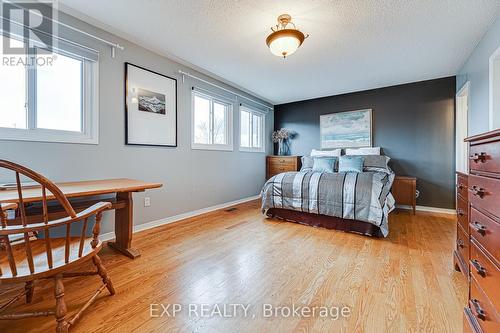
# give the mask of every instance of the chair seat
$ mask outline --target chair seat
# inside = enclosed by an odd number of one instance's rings
[[[77,236],[70,239],[69,261],[65,263],[65,238],[50,239],[51,248],[52,248],[53,267],[49,269],[46,248],[46,239],[39,239],[30,241],[33,256],[33,260],[36,271],[35,275],[30,273],[28,262],[26,258],[25,244],[12,245],[14,260],[16,261],[17,275],[13,275],[9,265],[7,255],[5,250],[0,251],[0,266],[2,275],[0,277],[0,284],[5,283],[26,281],[55,275],[62,270],[66,271],[73,266],[92,257],[101,249],[102,245],[101,240],[96,247],[92,248],[91,244],[92,238],[85,238],[81,258],[78,255],[80,240]]]

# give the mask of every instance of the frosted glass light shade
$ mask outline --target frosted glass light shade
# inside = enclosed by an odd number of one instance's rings
[[[275,55],[277,56],[284,57],[288,56],[292,54],[297,50],[300,45],[300,41],[297,38],[293,37],[282,37],[277,39],[276,39],[270,43],[269,47],[271,52]]]
[[[269,47],[271,52],[276,56],[285,57],[290,55],[294,53],[302,43],[304,41],[305,37],[303,33],[295,29],[282,29],[284,30],[279,30],[272,33],[267,37],[266,42]]]

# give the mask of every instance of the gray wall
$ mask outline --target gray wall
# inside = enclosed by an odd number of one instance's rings
[[[322,114],[369,108],[373,109],[373,132],[374,146],[381,146],[385,154],[392,158],[391,166],[397,174],[414,176],[418,178],[417,187],[420,191],[420,196],[416,203],[420,205],[445,208],[454,208],[455,203],[454,176],[455,157],[454,153],[455,77],[446,78],[340,95],[303,101],[275,106],[275,128],[286,127],[298,133],[297,137],[291,141],[291,153],[297,155],[308,155],[312,148],[320,148],[319,119]]]
[[[125,46],[124,52],[117,50],[115,59],[111,59],[109,47],[79,35],[72,35],[72,39],[100,51],[99,71],[100,107],[99,145],[85,145],[32,142],[0,141],[0,158],[15,161],[26,165],[56,181],[86,180],[124,177],[163,183],[163,188],[140,193],[134,195],[134,221],[136,225],[258,194],[265,180],[265,153],[238,152],[239,115],[238,102],[233,107],[234,131],[234,152],[191,150],[190,145],[191,90],[192,84],[209,89],[214,89],[194,81],[187,80],[183,84],[178,69],[186,71],[216,83],[220,83],[193,70],[143,48],[93,27],[66,15],[60,15],[60,19],[84,30],[110,40],[116,41]],[[129,62],[178,79],[178,148],[129,146],[125,146],[124,103],[124,62]],[[266,138],[269,138],[273,128],[273,113],[269,112],[266,117]],[[113,229],[113,214],[106,212],[103,233]],[[142,204],[145,195],[151,197],[151,206],[146,208]],[[0,174],[0,181],[13,181]],[[269,152],[273,147],[266,143]]]
[[[468,135],[475,135],[489,130],[489,58],[500,45],[500,18],[498,18],[485,35],[470,56],[457,76],[457,91],[468,81],[470,81],[469,107],[468,114]]]

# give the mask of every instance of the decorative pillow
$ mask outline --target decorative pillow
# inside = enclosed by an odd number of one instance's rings
[[[368,156],[363,156],[364,160],[364,166],[363,170],[366,171],[384,172],[388,173],[392,173],[392,171],[389,166],[388,164],[390,160],[390,158],[386,156],[382,155],[366,155]]]
[[[302,164],[300,171],[302,172],[311,171],[312,171],[314,160],[311,156],[302,156],[301,160]]]
[[[341,149],[327,150],[320,150],[312,149],[311,153],[311,157],[324,156],[333,157],[337,157],[341,156]]]
[[[380,152],[381,148],[379,147],[366,147],[368,148],[349,149],[351,148],[346,149],[346,155],[380,155]]]
[[[320,172],[333,173],[335,169],[336,159],[337,158],[331,157],[315,157],[314,160],[312,171],[316,172]]]
[[[339,172],[358,172],[358,173],[363,171],[363,168],[364,158],[360,156],[341,156],[339,159]]]

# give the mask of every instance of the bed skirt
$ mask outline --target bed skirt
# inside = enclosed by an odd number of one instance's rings
[[[356,233],[368,236],[383,237],[383,235],[379,227],[370,223],[357,220],[347,219],[323,215],[278,208],[271,208],[266,211],[266,216],[285,220],[301,224],[324,228]]]

